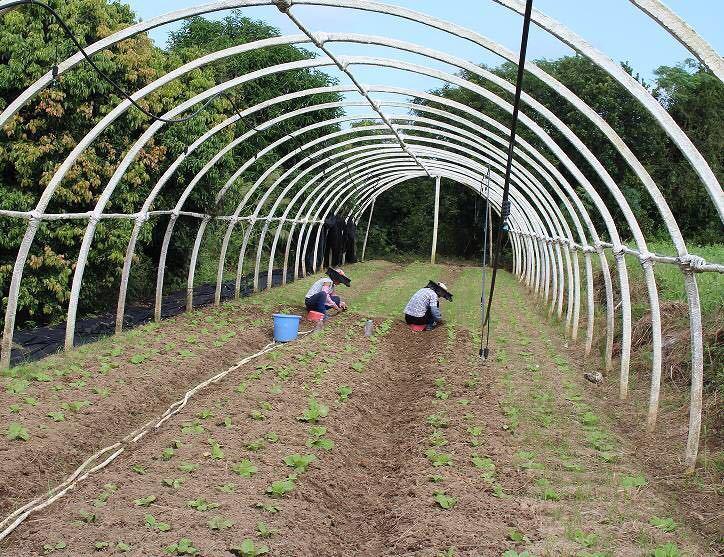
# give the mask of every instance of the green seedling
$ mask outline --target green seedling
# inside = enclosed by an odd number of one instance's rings
[[[6,392],[10,394],[24,394],[30,385],[30,382],[26,380],[17,378],[11,378],[6,382],[5,387]]]
[[[527,542],[528,538],[521,532],[514,528],[508,530],[507,535],[508,539],[516,543],[520,543]]]
[[[264,538],[269,538],[273,536],[277,531],[277,530],[269,528],[269,527],[266,523],[262,521],[258,521],[256,530],[259,537]]]
[[[209,438],[208,441],[211,447],[210,451],[203,454],[215,460],[220,460],[224,459],[225,454],[221,448],[220,444],[212,438]]]
[[[435,398],[439,400],[446,400],[448,399],[450,395],[450,391],[437,390],[435,394]]]
[[[8,425],[6,436],[9,440],[14,440],[29,441],[30,436],[26,428],[22,426],[22,424],[15,422],[13,422]]]
[[[135,464],[131,466],[131,470],[137,474],[142,475],[146,473],[145,469],[142,465],[136,464]]]
[[[543,500],[550,501],[558,501],[561,499],[561,495],[556,491],[552,488],[549,481],[543,478],[540,479],[535,483],[541,488],[542,492],[541,496]]]
[[[365,366],[365,364],[361,361],[356,361],[351,364],[350,363],[350,367],[358,373],[363,371]]]
[[[53,422],[58,422],[65,421],[65,414],[61,411],[57,411],[55,412],[51,412],[47,413],[47,417],[51,418]]]
[[[188,555],[197,555],[200,551],[194,547],[190,539],[186,538],[181,538],[179,541],[166,547],[165,552],[172,555],[181,555],[179,556]]]
[[[527,451],[518,451],[516,454],[516,459],[519,463],[519,468],[524,469],[537,470],[541,470],[545,467],[543,465],[534,461],[535,453]]]
[[[470,400],[465,398],[462,398],[457,400],[457,403],[463,406],[467,406],[469,405],[471,401]]]
[[[94,387],[92,390],[94,394],[98,395],[102,398],[107,398],[110,394],[110,390],[111,389],[107,388]]]
[[[78,514],[80,518],[79,522],[87,524],[95,523],[97,519],[97,515],[92,512],[84,510],[79,510]]]
[[[138,365],[142,363],[146,360],[148,356],[145,354],[135,354],[129,360],[131,364]]]
[[[433,483],[440,483],[444,481],[444,476],[440,475],[432,475],[428,477],[429,481]]]
[[[181,472],[190,473],[194,472],[195,471],[199,468],[199,464],[187,463],[183,463],[179,464],[178,468]]]
[[[265,447],[265,444],[263,439],[259,439],[246,443],[245,448],[250,451],[255,452],[257,452],[261,450]]]
[[[143,507],[147,507],[151,505],[156,499],[157,498],[153,495],[149,495],[149,496],[144,497],[134,500],[134,504],[137,506]]]
[[[69,546],[65,541],[61,540],[53,543],[47,543],[43,545],[43,554],[47,555],[55,551],[60,551],[65,549]]]
[[[430,449],[425,452],[425,455],[434,467],[448,466],[452,465],[452,459],[451,455],[442,453],[438,453],[435,449]]]
[[[185,479],[181,478],[166,478],[162,480],[162,485],[166,487],[170,487],[174,489],[179,489],[182,485]]]
[[[295,485],[293,480],[289,478],[288,479],[275,481],[267,487],[266,492],[268,494],[272,497],[279,498],[283,497],[286,494],[294,490]]]
[[[258,410],[251,410],[248,415],[251,419],[257,421],[261,421],[267,418],[266,417],[266,416],[262,411]]]
[[[220,492],[230,494],[235,493],[236,488],[236,484],[232,483],[226,483],[219,486],[217,486],[217,488]]]
[[[437,429],[440,428],[444,428],[448,427],[448,420],[444,417],[437,414],[433,414],[427,417],[427,424]]]
[[[204,409],[197,414],[197,418],[201,419],[205,419],[204,420],[209,418],[214,417],[214,415],[212,411],[207,409]]]
[[[175,454],[175,450],[171,447],[168,447],[163,450],[161,454],[161,458],[163,461],[167,461],[171,459]]]
[[[434,499],[435,503],[443,509],[448,510],[452,509],[455,505],[457,503],[457,499],[451,496],[446,495],[444,491],[440,490],[436,490],[434,493]]]
[[[132,549],[131,545],[119,540],[116,545],[115,547],[117,551],[121,553],[125,553],[131,550]]]
[[[448,442],[441,430],[434,430],[429,439],[429,444],[433,446],[439,447],[444,446],[448,444]]]
[[[187,501],[187,506],[201,512],[204,512],[209,510],[218,508],[220,504],[209,502],[203,498],[198,498],[196,499]]]
[[[222,531],[231,528],[234,524],[234,522],[224,517],[220,516],[215,516],[210,519],[207,524],[211,530],[217,530]]]
[[[72,412],[76,413],[87,407],[91,405],[90,401],[84,400],[85,401],[80,401],[61,404],[61,408]]]
[[[253,506],[271,514],[275,514],[279,512],[280,508],[275,504],[271,503],[266,503],[258,502]]]
[[[599,417],[593,413],[587,410],[581,417],[581,423],[585,426],[589,427],[598,425],[599,421]]]
[[[282,393],[283,389],[282,385],[276,384],[270,388],[270,394],[277,395]]]
[[[319,403],[314,397],[310,397],[308,403],[308,408],[304,411],[302,415],[297,418],[300,421],[311,423],[316,423],[319,419],[327,417],[329,410],[327,406]]]
[[[94,543],[94,547],[96,551],[102,551],[110,547],[110,542],[104,541],[97,541]]]
[[[590,548],[596,545],[599,536],[595,533],[591,533],[587,534],[580,529],[573,532],[572,539],[577,543],[586,548]]]
[[[21,405],[16,403],[12,404],[9,407],[10,412],[12,413],[19,414],[22,409]]]
[[[171,529],[171,525],[165,522],[160,522],[154,518],[153,514],[147,514],[144,518],[147,526],[152,530],[157,530],[160,532],[167,532]]]
[[[676,544],[672,543],[667,543],[663,545],[656,548],[650,555],[653,557],[681,557],[681,554]]]
[[[250,539],[245,539],[240,544],[230,547],[228,551],[237,557],[255,557],[268,554],[270,549],[264,545],[255,545],[254,541]]]
[[[437,389],[441,389],[445,387],[447,382],[445,377],[439,377],[434,380],[434,383]]]
[[[348,400],[352,392],[352,388],[348,386],[344,385],[341,385],[337,390],[338,395],[338,399],[340,402],[344,402]]]
[[[300,473],[304,473],[312,462],[316,460],[316,456],[312,454],[308,454],[303,456],[295,453],[284,458],[283,461],[286,465],[293,468],[295,472]]]
[[[181,431],[182,433],[187,435],[198,434],[202,433],[205,431],[204,427],[198,419],[188,422],[182,424]]]
[[[244,393],[248,387],[248,384],[245,382],[243,382],[235,388],[235,392],[240,393]]]
[[[647,485],[647,481],[643,475],[637,475],[633,476],[629,475],[625,475],[620,478],[620,482],[621,486],[627,489],[631,489],[643,487]]]
[[[32,397],[23,397],[23,402],[28,405],[33,407],[38,405],[38,401],[36,398]]]
[[[268,432],[264,437],[265,440],[270,443],[276,443],[279,441],[279,437],[277,433],[273,432]]]
[[[475,468],[480,469],[487,472],[495,472],[495,465],[491,458],[486,456],[482,457],[477,454],[473,453],[471,456],[472,463]]]
[[[519,553],[514,550],[506,550],[502,555],[502,557],[534,557],[531,553],[527,551],[523,551],[522,553]]]
[[[241,477],[249,478],[253,475],[258,472],[258,468],[248,459],[242,459],[238,464],[232,465],[231,469]]]
[[[650,519],[649,523],[653,526],[665,532],[669,533],[675,531],[679,525],[670,517],[662,518],[654,516]]]
[[[330,452],[334,446],[334,442],[324,436],[327,432],[327,428],[323,426],[312,426],[310,429],[310,439],[308,439],[306,445],[310,448],[319,448]]]

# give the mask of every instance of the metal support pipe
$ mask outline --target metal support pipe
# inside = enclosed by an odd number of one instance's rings
[[[431,263],[435,264],[436,260],[439,214],[440,190],[440,184],[441,180],[439,176],[435,176],[435,187],[433,231],[431,254]]]

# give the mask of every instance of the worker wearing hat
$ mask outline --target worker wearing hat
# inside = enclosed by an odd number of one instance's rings
[[[351,282],[342,269],[329,268],[326,272],[326,276],[322,277],[313,284],[308,291],[305,297],[305,306],[308,311],[315,311],[324,314],[326,317],[326,312],[331,309],[346,310],[347,306],[335,292],[335,286],[342,284],[349,287]]]
[[[452,294],[448,291],[447,287],[444,283],[440,282],[429,281],[427,286],[419,290],[412,296],[404,310],[406,322],[411,325],[425,325],[427,330],[434,328],[442,319],[442,315],[439,308],[439,300],[444,298],[452,302]]]

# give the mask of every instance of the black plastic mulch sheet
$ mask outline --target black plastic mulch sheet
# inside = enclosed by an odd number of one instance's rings
[[[62,349],[64,344],[66,322],[50,326],[16,331],[13,338],[14,347],[11,353],[11,364],[16,365],[20,363],[38,360]],[[92,342],[115,332],[115,313],[108,313],[78,320],[76,324],[74,342],[76,346]],[[127,307],[124,319],[124,329],[130,329],[152,321],[154,310],[152,302]],[[186,309],[186,289],[168,294],[162,300],[161,319],[184,313]],[[208,283],[194,287],[193,306],[198,307],[214,304],[215,284]],[[235,282],[229,281],[222,284],[221,300],[233,299]],[[252,293],[252,275],[247,275],[242,283],[241,296],[246,297]],[[282,270],[273,270],[272,285],[277,287],[282,281]],[[265,289],[267,281],[267,272],[259,274],[259,289]],[[289,271],[287,281],[293,281],[293,273]]]

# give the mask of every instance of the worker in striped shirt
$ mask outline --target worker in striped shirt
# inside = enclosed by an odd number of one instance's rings
[[[430,281],[426,287],[419,290],[412,296],[404,310],[406,323],[413,325],[425,325],[427,330],[434,328],[438,323],[442,321],[442,316],[439,306],[440,299],[446,299],[452,302],[452,294],[448,291],[447,286],[441,282]]]
[[[342,284],[349,287],[351,282],[342,269],[328,268],[325,276],[316,281],[310,288],[305,297],[305,306],[308,311],[315,311],[326,316],[326,312],[331,309],[346,310],[348,305],[335,293],[335,286]]]

